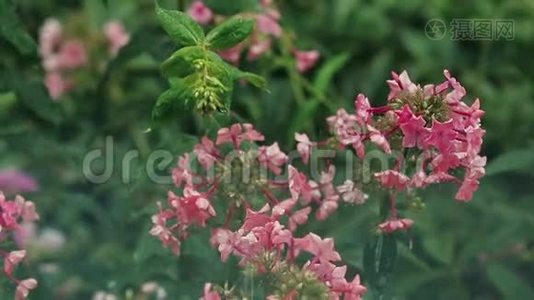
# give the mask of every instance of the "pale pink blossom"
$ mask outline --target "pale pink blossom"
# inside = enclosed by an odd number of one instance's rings
[[[40,55],[44,58],[51,56],[55,53],[62,39],[62,26],[58,20],[53,18],[50,18],[45,20],[45,21],[40,29],[39,36],[39,47]]]
[[[34,192],[38,190],[39,186],[38,182],[34,178],[27,174],[19,170],[13,169],[2,169],[0,172],[0,190],[4,191],[6,194],[10,194],[26,192]]]
[[[320,55],[319,51],[315,50],[306,51],[294,50],[293,53],[296,59],[296,63],[297,69],[299,72],[304,73],[308,71],[313,68],[316,64],[320,57]]]
[[[52,99],[56,100],[71,89],[73,86],[70,80],[65,79],[60,73],[56,72],[46,73],[45,80],[45,84]]]
[[[271,49],[272,42],[271,39],[266,39],[254,40],[250,46],[249,51],[248,49],[247,59],[251,61],[253,61],[259,59],[260,57]]]
[[[386,171],[379,172],[374,174],[375,177],[384,188],[393,188],[398,190],[402,190],[406,188],[410,180],[406,175],[394,170],[384,170]]]
[[[256,23],[257,29],[260,33],[272,35],[277,38],[281,36],[282,34],[282,29],[275,18],[274,19],[271,15],[263,14],[258,14],[256,17]]]
[[[212,140],[205,136],[204,136],[199,144],[195,145],[194,152],[200,164],[207,170],[211,168],[215,162],[220,159],[220,153]]]
[[[405,218],[401,219],[392,219],[382,223],[378,226],[381,231],[385,233],[391,233],[398,230],[407,230],[412,226],[414,222],[410,219]]]
[[[218,51],[219,56],[221,57],[225,60],[235,65],[238,65],[240,60],[241,54],[243,50],[243,44],[241,43],[233,47],[228,49]]]
[[[281,173],[282,169],[281,167],[287,162],[287,155],[282,152],[279,147],[276,142],[270,146],[263,146],[259,147],[258,152],[258,160],[260,164],[266,167],[274,173],[278,175]]]
[[[213,19],[214,15],[211,9],[204,4],[204,2],[199,0],[195,0],[187,10],[187,14],[197,22],[204,25],[211,23]]]
[[[186,186],[192,186],[193,182],[193,175],[191,169],[191,163],[189,155],[187,153],[179,157],[177,167],[172,170],[172,178],[174,183],[176,187],[181,187],[184,182]]]
[[[28,278],[20,281],[16,289],[15,300],[23,300],[27,298],[31,290],[36,288],[38,284],[36,280],[32,278]]]
[[[16,251],[13,251],[9,253],[5,258],[4,256],[4,271],[8,276],[12,276],[13,275],[13,271],[18,264],[25,258],[26,254],[26,250],[20,250]]]
[[[358,188],[357,188],[355,183],[351,180],[347,179],[344,183],[336,188],[339,193],[341,194],[341,198],[346,202],[359,204],[363,204],[368,199],[368,195],[364,193]]]
[[[85,47],[82,41],[78,40],[70,40],[63,43],[59,51],[59,61],[61,69],[73,69],[78,68],[87,64],[88,62],[88,58]]]
[[[313,255],[320,261],[339,261],[341,258],[338,252],[334,248],[334,240],[331,238],[327,238],[323,239],[317,235],[313,233],[309,233],[304,237],[295,239],[295,243],[296,247]]]
[[[301,158],[304,164],[308,164],[312,147],[316,146],[316,142],[311,142],[306,134],[303,134],[295,133],[295,139],[297,142],[297,150],[301,156]]]
[[[109,46],[109,53],[113,56],[117,55],[120,49],[127,45],[130,39],[130,36],[126,30],[123,24],[119,21],[108,21],[104,26],[104,34],[108,42]]]
[[[252,142],[264,140],[264,136],[260,133],[254,129],[253,125],[247,123],[242,125],[240,124],[234,124],[229,128],[221,128],[218,132],[216,141],[216,145],[220,145],[225,143],[229,143],[233,144],[236,149],[240,148],[241,143],[244,141],[248,141]]]

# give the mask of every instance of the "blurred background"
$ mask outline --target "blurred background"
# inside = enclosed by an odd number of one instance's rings
[[[163,149],[178,155],[191,149],[198,137],[206,133],[206,118],[185,109],[178,110],[169,123],[146,132],[151,127],[150,110],[167,85],[159,70],[159,64],[176,49],[154,20],[153,1],[145,0],[16,0],[0,0],[0,189],[10,196],[19,192],[36,203],[41,219],[35,228],[28,228],[26,241],[30,251],[27,272],[39,279],[39,286],[30,299],[91,299],[98,290],[117,295],[118,299],[130,299],[148,282],[156,282],[165,289],[169,299],[198,299],[205,281],[222,283],[240,278],[234,260],[223,264],[208,242],[208,232],[198,230],[184,245],[182,257],[176,258],[148,233],[150,217],[156,210],[156,201],[164,201],[171,184],[154,183],[147,175],[146,160],[154,150]],[[454,202],[454,191],[447,186],[425,190],[422,196],[427,209],[409,214],[416,222],[410,241],[400,244],[389,299],[534,299],[534,93],[534,0],[447,1],[443,0],[316,0],[275,0],[281,14],[280,23],[295,48],[319,50],[321,57],[316,67],[302,76],[284,67],[284,41],[278,42],[269,53],[255,61],[242,60],[240,68],[261,74],[268,79],[270,93],[237,84],[232,102],[232,113],[221,120],[222,125],[238,121],[249,121],[265,134],[268,143],[278,141],[283,150],[291,150],[294,131],[305,132],[315,139],[326,136],[325,118],[341,106],[351,110],[356,93],[364,92],[375,106],[386,101],[390,71],[408,70],[413,81],[422,83],[441,82],[446,68],[464,85],[471,100],[479,97],[486,114],[482,123],[487,132],[483,152],[489,159],[486,176],[471,203]],[[87,45],[89,68],[63,73],[73,80],[58,85],[68,92],[56,96],[43,85],[55,82],[38,51],[39,29],[50,17],[60,21],[64,33]],[[342,208],[328,221],[313,225],[313,231],[336,238],[336,246],[353,272],[363,268],[362,250],[370,234],[369,220],[376,214],[370,206]],[[93,183],[82,173],[84,159],[90,151],[106,147],[106,137],[112,137],[112,174],[102,183]],[[255,9],[257,0],[205,0],[206,5],[216,13],[224,16]],[[119,22],[130,38],[119,52],[107,49],[105,39],[108,22]],[[457,20],[491,21],[491,38],[468,34]],[[120,165],[125,154],[135,149],[137,154],[127,171]],[[191,1],[159,1],[167,8],[187,8]],[[102,174],[110,165],[103,160],[94,160],[93,173]],[[156,162],[154,172],[163,176],[175,165]],[[498,21],[512,21],[512,26],[497,27]],[[0,295],[13,293],[6,284]]]

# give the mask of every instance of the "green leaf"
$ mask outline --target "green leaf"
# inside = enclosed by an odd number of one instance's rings
[[[156,17],[164,29],[175,42],[183,46],[192,46],[197,45],[204,41],[205,36],[201,26],[185,13],[175,10],[167,10],[160,7],[156,1]]]
[[[162,63],[161,68],[162,73],[166,77],[177,77],[182,78],[187,76],[196,71],[193,65],[193,61],[204,57],[203,50],[200,46],[188,46],[180,49],[174,53],[166,60]]]
[[[0,36],[4,37],[8,41],[21,53],[26,55],[29,54],[36,53],[36,44],[32,38],[24,28],[20,21],[18,17],[10,6],[7,0],[0,0]]]
[[[316,77],[314,81],[314,86],[316,90],[324,94],[327,90],[331,82],[333,77],[346,63],[350,57],[349,53],[342,53],[330,59],[325,63],[322,66],[318,71]]]
[[[207,36],[207,41],[212,49],[219,50],[227,49],[233,47],[247,38],[253,30],[255,22],[249,19],[245,19],[241,17],[233,17],[218,26],[209,32]]]
[[[241,80],[241,79],[245,80],[253,85],[258,88],[262,89],[267,90],[267,82],[265,78],[259,75],[253,73],[247,72],[242,71],[236,68],[233,69],[238,70],[234,72],[235,80]]]
[[[379,234],[374,240],[367,244],[364,253],[364,274],[368,281],[369,279],[370,287],[373,289],[377,295],[383,295],[389,286],[394,268],[396,263],[397,253],[397,244],[394,235],[390,234]]]
[[[518,275],[513,272],[507,267],[499,263],[495,262],[488,265],[487,269],[486,269],[488,277],[499,290],[504,297],[504,299],[513,300],[534,299],[534,290],[522,279]]]
[[[451,233],[444,233],[438,237],[436,236],[431,236],[423,239],[423,243],[427,251],[435,258],[443,263],[448,264],[452,263],[454,252],[454,239]]]
[[[182,85],[181,80],[174,80],[171,88],[160,95],[153,109],[152,114],[152,121],[155,123],[168,119],[174,111],[176,103],[179,99],[184,97],[186,93],[186,88]]]
[[[518,150],[510,151],[498,157],[491,162],[488,166],[486,170],[486,175],[494,175],[507,172],[521,172],[533,174],[534,162],[534,149],[529,149],[525,150]]]
[[[16,94],[16,98],[28,109],[30,110],[42,119],[55,124],[59,123],[62,117],[60,107],[49,97],[48,93],[43,84],[40,80],[25,78],[24,75],[17,71],[9,70],[0,73],[0,90],[12,91]]]

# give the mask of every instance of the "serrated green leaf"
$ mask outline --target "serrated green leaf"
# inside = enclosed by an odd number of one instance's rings
[[[342,53],[330,59],[325,63],[321,67],[318,71],[314,81],[314,86],[316,90],[324,94],[327,90],[327,89],[331,82],[333,77],[346,63],[350,57],[349,53]]]
[[[245,19],[241,17],[233,17],[216,27],[208,33],[207,37],[207,41],[212,49],[218,50],[222,50],[230,48],[236,45],[244,40],[249,36],[252,31],[254,27],[255,22],[249,19]]]
[[[203,49],[197,46],[188,46],[180,49],[174,53],[166,60],[162,63],[161,68],[162,74],[166,77],[177,77],[182,78],[187,76],[196,71],[193,65],[193,60],[203,58]]]
[[[186,14],[180,11],[174,10],[167,10],[160,7],[156,1],[156,17],[157,19],[164,29],[175,42],[182,46],[192,46],[197,45],[204,41],[205,36],[203,31],[199,24]]]

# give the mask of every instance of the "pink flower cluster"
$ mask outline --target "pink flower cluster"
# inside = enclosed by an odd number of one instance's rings
[[[245,48],[248,48],[246,55],[247,60],[252,61],[257,60],[271,50],[275,40],[282,38],[283,30],[280,24],[281,14],[271,1],[259,1],[259,12],[249,12],[244,14],[253,17],[256,21],[256,28],[250,39],[231,48],[219,52],[220,56],[229,62],[238,65]],[[186,12],[200,24],[205,25],[212,23],[215,18],[214,12],[200,0],[195,0]],[[296,49],[293,52],[296,62],[296,66],[299,72],[303,73],[311,69],[316,64],[319,59],[320,55],[317,50],[303,51]]]
[[[231,254],[241,258],[240,264],[251,266],[259,273],[278,273],[282,270],[289,269],[297,273],[310,274],[316,283],[322,284],[326,288],[325,299],[348,299],[359,300],[366,291],[365,287],[361,285],[359,275],[356,275],[352,281],[345,280],[347,267],[334,264],[341,260],[341,256],[334,248],[334,241],[331,237],[323,239],[314,233],[310,233],[301,238],[294,237],[292,231],[285,228],[279,221],[284,211],[275,207],[271,209],[268,204],[258,211],[247,210],[246,216],[241,228],[235,231],[223,228],[213,229],[211,243],[218,249],[224,262]],[[286,279],[282,274],[281,279],[289,288],[276,295],[271,295],[266,299],[306,299],[306,284],[299,282],[293,286],[290,278],[293,274]],[[300,254],[310,254],[312,258],[299,267],[294,263]],[[211,290],[209,284],[204,295],[204,299],[220,299],[217,292]]]
[[[56,19],[51,18],[46,20],[40,30],[39,39],[39,50],[42,60],[42,64],[46,73],[45,80],[45,84],[52,99],[57,99],[69,91],[75,86],[75,82],[69,74],[86,66],[89,64],[89,45],[83,42],[83,38],[72,38],[66,37],[65,29],[60,22]],[[104,26],[104,31],[111,56],[115,56],[119,49],[128,43],[129,37],[121,23],[116,21],[111,21]]]
[[[332,164],[322,173],[318,181],[311,180],[304,174],[288,163],[288,155],[281,151],[277,143],[267,146],[257,146],[255,142],[263,141],[265,137],[250,124],[235,124],[230,127],[220,129],[215,142],[205,136],[194,148],[194,154],[200,167],[198,171],[193,170],[193,158],[187,153],[179,158],[177,167],[173,169],[172,175],[175,186],[184,190],[180,197],[173,192],[168,193],[168,208],[164,209],[160,204],[160,212],[153,217],[154,228],[150,231],[178,255],[181,241],[188,236],[187,230],[190,225],[205,227],[207,222],[219,213],[215,210],[212,202],[221,198],[227,198],[229,205],[223,213],[227,214],[228,226],[237,213],[245,213],[247,209],[257,206],[257,201],[249,200],[258,192],[263,199],[261,205],[270,204],[278,215],[287,217],[289,229],[293,232],[298,226],[307,222],[313,206],[317,207],[316,218],[324,220],[337,209],[339,201],[361,204],[368,198],[353,181],[349,180],[338,186],[334,185],[335,168]],[[315,143],[311,142],[305,134],[297,134],[298,150],[305,162],[309,159],[310,152]]]
[[[409,192],[433,184],[448,182],[455,182],[460,186],[455,199],[468,202],[479,185],[479,180],[485,173],[486,158],[479,155],[485,130],[481,128],[481,119],[485,112],[480,109],[480,102],[477,98],[472,105],[467,105],[463,100],[467,90],[445,69],[445,81],[439,84],[429,84],[422,87],[412,82],[405,70],[399,75],[393,72],[393,79],[387,81],[390,88],[387,105],[380,107],[371,107],[367,98],[360,93],[355,102],[355,114],[350,114],[342,108],[328,120],[330,127],[341,147],[352,147],[360,158],[365,157],[365,142],[369,141],[388,154],[395,150],[401,153],[408,153],[408,157],[399,156],[394,168],[383,170],[374,174],[376,179],[383,188],[396,192],[405,190]],[[387,231],[410,228],[412,221],[397,221],[394,198],[392,204],[392,223],[384,223],[379,227]],[[458,178],[458,172],[463,172],[463,179]],[[400,143],[394,144],[394,140],[400,140]]]
[[[19,195],[13,200],[6,200],[4,194],[0,192],[0,243],[6,240],[8,236],[18,230],[22,222],[26,223],[36,221],[39,217],[35,210],[34,202],[27,201]],[[4,273],[8,279],[17,284],[15,299],[18,300],[26,299],[30,291],[31,290],[37,287],[37,282],[34,278],[29,278],[21,280],[14,277],[13,273],[16,266],[23,260],[26,255],[26,251],[22,250],[8,251],[4,249],[0,249],[0,254],[3,258],[4,268]]]
[[[307,247],[295,248],[292,241],[301,241],[299,245],[303,243],[303,239],[293,239],[292,234],[299,226],[307,222],[314,206],[316,218],[323,220],[337,209],[339,200],[351,203],[364,203],[367,196],[350,179],[337,187],[334,183],[335,168],[332,164],[322,173],[318,181],[308,179],[306,175],[288,163],[288,155],[282,152],[277,143],[267,146],[257,146],[256,142],[264,141],[264,136],[250,124],[235,124],[227,128],[219,129],[215,142],[206,136],[194,148],[194,158],[186,153],[179,158],[177,167],[172,170],[173,180],[176,187],[182,189],[182,193],[178,195],[169,190],[167,209],[159,203],[160,210],[153,218],[153,226],[149,233],[159,238],[164,245],[172,249],[175,254],[179,254],[181,242],[189,236],[188,227],[193,226],[205,227],[209,224],[217,228],[213,232],[212,243],[220,250],[222,259],[226,260],[230,254],[241,255],[244,264],[261,253],[290,245],[294,255]],[[326,268],[334,266],[323,259],[305,267],[307,271],[313,269],[323,275],[323,282],[336,286],[330,290],[334,293],[351,293],[348,283],[338,280],[332,282],[329,274],[324,273]],[[309,160],[310,150],[316,145],[304,134],[297,134],[298,150],[303,156],[304,161]],[[245,215],[246,219],[236,232],[230,230],[240,215]],[[224,224],[216,225],[215,216],[224,216]],[[226,206],[221,210],[216,210],[215,200]],[[260,235],[265,235],[265,244],[256,242]],[[248,246],[243,244],[247,238],[251,240]],[[257,212],[254,211],[254,207],[264,207]],[[281,224],[287,222],[287,228]]]
[[[391,90],[386,105],[374,108],[362,93],[356,97],[354,114],[341,109],[327,120],[332,135],[324,141],[311,141],[306,134],[295,133],[296,149],[303,164],[291,161],[292,156],[282,152],[276,142],[270,145],[256,145],[266,138],[250,124],[236,124],[219,130],[215,141],[204,135],[194,149],[193,154],[182,154],[172,172],[174,184],[181,192],[177,194],[169,190],[167,208],[159,203],[159,212],[153,216],[153,226],[150,233],[160,239],[163,244],[179,255],[181,242],[187,238],[190,226],[213,227],[211,242],[219,251],[224,262],[231,255],[240,257],[243,267],[251,267],[258,272],[275,272],[276,266],[289,265],[294,273],[313,275],[300,277],[301,283],[311,278],[325,287],[330,298],[359,299],[365,291],[357,276],[351,283],[345,280],[346,268],[335,265],[340,259],[339,254],[333,250],[333,240],[320,238],[312,233],[297,239],[293,234],[298,227],[308,222],[313,211],[316,219],[324,220],[337,210],[341,203],[364,204],[369,196],[364,192],[365,184],[376,184],[389,194],[389,216],[376,228],[386,234],[411,228],[414,222],[410,219],[399,216],[397,209],[397,197],[401,192],[415,199],[415,192],[432,184],[451,182],[460,185],[455,199],[462,201],[470,200],[483,175],[486,158],[480,155],[484,131],[480,124],[483,115],[478,98],[471,106],[462,101],[467,91],[445,70],[445,81],[436,85],[419,86],[411,82],[406,72],[399,74],[393,73],[393,80],[388,81]],[[354,151],[362,161],[373,145],[388,165],[372,171],[374,182],[366,183],[356,178],[343,178],[340,184],[335,182],[336,170],[331,157],[317,161],[318,157],[312,154],[319,149]],[[317,178],[309,178],[295,166],[320,166],[321,172]],[[296,299],[296,294],[304,291],[284,290],[268,299]],[[205,288],[204,299],[220,299],[220,291],[210,284]],[[301,253],[311,254],[313,258],[301,267],[296,267],[293,260]]]

